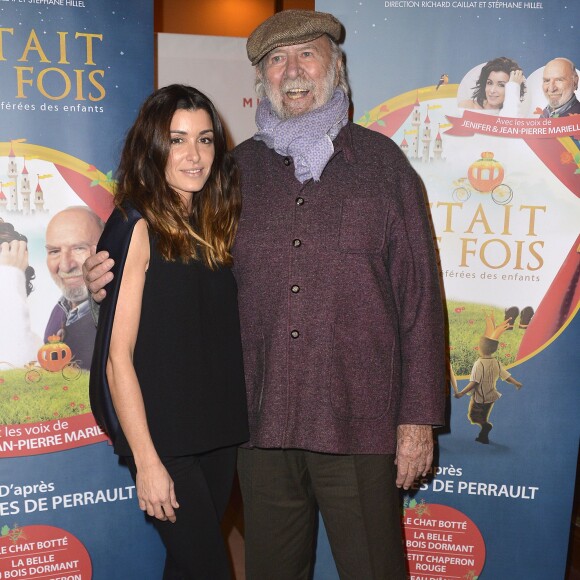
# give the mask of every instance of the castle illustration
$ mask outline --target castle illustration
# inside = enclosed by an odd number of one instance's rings
[[[411,160],[415,160],[422,163],[426,163],[443,160],[443,145],[440,130],[438,130],[435,139],[432,138],[432,133],[431,122],[428,111],[423,122],[421,119],[421,108],[420,103],[417,97],[413,110],[407,121],[407,127],[411,124],[412,130],[405,130],[405,135],[412,135],[412,139],[410,145],[405,136],[399,147],[407,156]]]
[[[11,143],[10,152],[8,158],[8,165],[6,174],[8,179],[7,181],[0,181],[0,213],[17,213],[27,215],[45,212],[43,191],[40,185],[40,177],[38,180],[36,188],[33,195],[32,193],[29,174],[26,165],[26,161],[24,158],[22,170],[19,173],[16,157]]]

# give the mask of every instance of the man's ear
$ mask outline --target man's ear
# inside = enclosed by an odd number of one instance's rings
[[[335,84],[335,88],[339,85],[340,79],[340,73],[342,69],[343,65],[343,59],[341,58],[337,60],[335,64],[336,69]]]

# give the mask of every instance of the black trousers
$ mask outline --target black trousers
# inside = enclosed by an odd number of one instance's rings
[[[220,528],[220,524],[229,500],[236,464],[237,447],[234,446],[196,455],[177,457],[160,457],[174,483],[176,496],[180,506],[176,511],[176,523],[145,516],[153,522],[160,535],[167,551],[163,580],[230,580],[230,575],[228,558]],[[132,457],[127,457],[127,464],[135,480],[136,468]]]
[[[393,455],[335,455],[296,450],[264,449],[239,449],[238,456],[238,470],[244,506],[246,561],[247,580],[306,580],[310,578],[313,562],[318,507],[323,518],[333,555],[341,580],[407,580],[402,542],[399,493],[396,487],[396,468]]]

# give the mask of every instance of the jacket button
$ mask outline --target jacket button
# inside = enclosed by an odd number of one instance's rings
[[[292,243],[294,247],[297,247],[301,246],[301,242],[302,243],[300,239],[294,239]]]
[[[295,330],[292,330],[290,334],[293,339],[297,339],[300,336],[299,331]]]
[[[289,166],[291,163],[291,159],[289,157],[285,157],[283,162],[285,166]]]
[[[300,287],[298,285],[295,285],[291,286],[291,292],[295,294],[299,293],[300,291]]]
[[[304,204],[305,200],[303,199],[305,198],[300,197],[296,198],[296,204],[300,206]]]

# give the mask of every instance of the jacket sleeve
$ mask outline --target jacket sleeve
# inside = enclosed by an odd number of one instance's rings
[[[443,425],[446,396],[446,336],[444,311],[438,262],[435,249],[434,234],[428,212],[426,192],[420,178],[400,151],[394,168],[398,170],[397,187],[393,200],[391,225],[388,232],[388,267],[398,313],[401,362],[401,399],[399,403],[398,424],[424,424]]]

